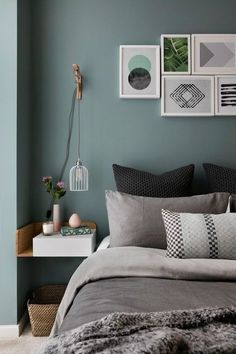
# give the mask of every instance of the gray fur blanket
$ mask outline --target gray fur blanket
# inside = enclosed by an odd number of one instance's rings
[[[75,329],[50,338],[40,353],[43,354],[66,354],[70,353],[83,354],[101,353],[106,354],[126,354],[130,353],[161,354],[185,354],[189,353],[200,354],[236,353],[236,308],[217,308],[213,309],[205,309],[186,311],[180,311],[157,313],[143,313],[139,314],[115,313],[109,315],[99,320],[86,324]]]

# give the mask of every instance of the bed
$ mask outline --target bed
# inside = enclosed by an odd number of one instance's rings
[[[166,353],[201,353],[203,343],[208,342],[210,349],[214,344],[215,350],[208,353],[234,353],[236,349],[236,330],[231,323],[236,323],[236,262],[231,260],[187,259],[166,259],[163,250],[151,249],[139,247],[118,247],[99,251],[95,253],[82,263],[72,277],[68,286],[56,319],[51,338],[41,353],[89,353],[93,352],[112,353]],[[199,343],[200,333],[194,341],[194,334],[191,333],[191,351],[187,351],[188,342],[184,343],[186,337],[190,337],[190,333],[180,336],[181,326],[183,319],[186,327],[187,317],[191,322],[190,328],[198,329],[204,323],[203,341]],[[165,331],[157,335],[157,328],[163,320]],[[169,314],[172,318],[164,319],[157,316]],[[171,334],[169,327],[174,326],[172,321],[177,321]],[[218,329],[221,338],[216,338],[215,334]],[[155,335],[149,335],[155,327]],[[179,314],[180,321],[175,320]],[[208,323],[209,331],[205,330]],[[221,336],[223,328],[225,335]],[[175,352],[172,346],[176,346]],[[183,352],[183,345],[186,347]],[[171,325],[166,323],[170,321]]]
[[[57,314],[50,338],[40,352],[44,354],[63,353],[87,354],[92,353],[114,354],[143,353],[151,354],[180,353],[236,353],[236,263],[235,259],[236,253],[236,216],[228,212],[229,194],[222,193],[182,198],[158,198],[142,197],[109,191],[106,196],[111,241],[107,237],[103,242],[104,246],[85,260],[72,276]],[[177,247],[173,242],[168,241],[169,234],[176,236],[174,228],[167,225],[173,219],[185,221],[179,226],[188,233],[196,239],[184,245],[184,253],[170,253],[170,248]],[[207,244],[211,250],[209,258],[205,256],[204,246],[193,248],[194,242],[202,237],[194,224],[194,217],[205,223],[209,238]],[[212,237],[216,237],[208,224],[210,220],[216,228],[218,248],[212,250]],[[232,244],[219,243],[223,232]],[[167,210],[173,208],[174,212]],[[190,221],[186,221],[190,216]]]

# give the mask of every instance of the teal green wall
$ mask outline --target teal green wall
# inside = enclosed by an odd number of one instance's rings
[[[102,234],[107,233],[107,224],[104,200],[104,189],[114,187],[111,165],[115,162],[159,173],[187,163],[195,163],[197,179],[201,181],[203,175],[201,163],[205,161],[216,162],[231,166],[235,165],[234,158],[231,152],[236,146],[236,120],[232,118],[160,118],[160,100],[121,100],[118,96],[118,52],[120,44],[158,44],[162,33],[202,33],[206,32],[235,33],[236,29],[234,11],[236,4],[234,0],[227,0],[227,6],[221,1],[208,2],[204,1],[180,0],[175,2],[171,0],[85,0],[41,0],[34,4],[32,13],[33,49],[33,125],[34,143],[33,150],[34,172],[32,177],[33,189],[33,216],[35,220],[43,219],[49,198],[40,185],[41,176],[46,174],[58,176],[65,153],[67,133],[67,119],[74,85],[71,64],[75,62],[80,64],[84,80],[83,98],[81,106],[82,158],[90,173],[90,188],[88,193],[68,192],[62,202],[66,218],[74,211],[79,211],[85,219],[89,217],[97,221]],[[69,163],[65,176],[67,184],[69,170],[76,158],[76,145],[77,127],[75,126]]]
[[[17,270],[15,252],[16,209],[16,147],[17,125],[17,0],[1,0],[0,7],[0,41],[1,45],[0,64],[0,116],[1,120],[0,139],[1,143],[0,156],[1,175],[0,180],[1,184],[0,193],[0,285],[1,290],[0,295],[0,325],[5,324],[14,324],[17,320]]]
[[[17,68],[17,226],[18,228],[31,222],[31,211],[30,198],[31,192],[29,187],[31,182],[31,132],[32,128],[31,103],[31,21],[30,0],[18,0],[17,20]],[[18,302],[17,311],[19,320],[25,310],[25,303],[29,295],[30,286],[32,277],[31,270],[30,259],[17,258],[17,294]]]
[[[71,67],[71,63],[79,63],[83,76],[83,98],[81,106],[81,130],[82,134],[81,153],[84,164],[88,167],[90,179],[89,191],[85,193],[68,192],[62,201],[65,220],[72,212],[79,211],[83,217],[97,221],[100,239],[108,233],[108,229],[104,197],[104,189],[115,188],[112,172],[112,162],[159,173],[190,163],[196,164],[196,176],[195,189],[199,191],[204,182],[201,162],[213,162],[228,166],[236,167],[234,152],[236,148],[236,118],[161,118],[160,113],[160,100],[121,100],[118,96],[118,86],[119,44],[159,44],[161,33],[236,33],[235,16],[236,4],[234,0],[223,1],[183,0],[85,0],[41,0],[34,3],[32,10],[32,26],[33,46],[32,50],[33,104],[33,135],[32,214],[34,220],[43,220],[49,200],[40,183],[41,176],[46,175],[58,176],[65,153],[68,115],[74,83]],[[34,282],[53,281],[60,275],[62,281],[66,281],[79,260],[73,259],[34,260]],[[77,127],[75,126],[70,157],[65,176],[66,183],[68,183],[69,168],[74,164],[76,157]]]

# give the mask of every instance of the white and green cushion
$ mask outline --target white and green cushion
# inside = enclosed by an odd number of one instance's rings
[[[167,239],[167,251],[166,256],[176,258],[203,258],[236,259],[236,213],[212,214],[197,214],[172,212],[168,210],[162,209],[162,216],[165,227]]]

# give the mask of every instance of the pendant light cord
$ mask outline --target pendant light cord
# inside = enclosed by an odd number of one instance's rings
[[[75,106],[76,96],[77,89],[75,87],[72,98],[70,114],[69,115],[68,134],[67,142],[66,147],[66,154],[65,158],[61,171],[59,180],[60,182],[63,178],[66,166],[69,158],[70,152],[70,146],[72,133],[74,117]]]
[[[62,181],[70,154],[70,147],[72,134],[74,118],[75,106],[77,90],[77,88],[75,88],[73,94],[71,103],[71,107],[69,115],[68,124],[68,134],[66,148],[66,154],[64,162],[62,166],[61,172],[60,174],[59,181]],[[79,99],[78,102],[78,123],[79,127],[78,144],[78,157],[79,159],[80,147],[80,108]],[[48,210],[46,215],[47,219],[50,219],[52,213],[53,201],[54,200],[51,200],[50,207]]]
[[[80,158],[80,100],[77,100],[78,103],[77,106],[78,122],[78,161]]]

